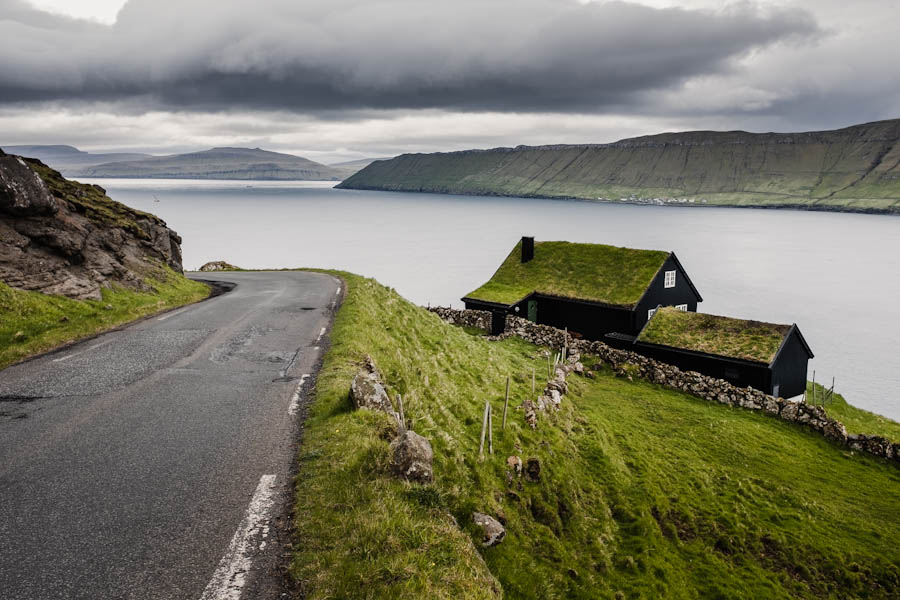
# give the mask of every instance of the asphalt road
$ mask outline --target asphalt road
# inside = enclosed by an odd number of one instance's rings
[[[290,497],[292,465],[297,444],[303,399],[313,379],[341,285],[328,275],[301,272],[242,272],[203,275],[238,284],[230,293],[161,315],[0,372],[0,596],[3,600],[260,598],[278,593],[272,564],[285,552],[272,527]]]

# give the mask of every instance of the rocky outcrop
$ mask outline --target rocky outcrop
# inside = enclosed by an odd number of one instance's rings
[[[181,238],[159,218],[130,208],[110,199],[101,187],[69,181],[39,161],[4,154],[0,150],[0,281],[16,288],[66,296],[78,299],[101,299],[101,289],[114,284],[137,290],[150,291],[146,278],[165,278],[165,265],[180,273],[182,269]]]
[[[206,263],[199,268],[199,271],[204,272],[231,271],[241,270],[240,268],[224,261],[212,261]]]
[[[433,454],[430,442],[422,436],[410,430],[405,430],[391,442],[392,457],[391,464],[391,470],[396,476],[409,481],[426,484],[433,482],[433,472],[432,468]]]

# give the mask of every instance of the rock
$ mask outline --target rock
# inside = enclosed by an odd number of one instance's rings
[[[396,414],[389,397],[379,378],[378,374],[369,370],[361,370],[352,381],[350,391],[350,398],[354,409],[366,409],[382,411],[392,415]]]
[[[13,341],[16,342],[21,342],[25,340],[26,339],[26,335],[21,331],[17,331],[12,337]]]
[[[533,430],[536,429],[537,423],[536,408],[534,403],[530,400],[526,399],[522,405],[524,412],[524,420]]]
[[[41,216],[54,215],[60,209],[49,188],[37,173],[31,169],[23,159],[17,156],[3,155],[0,159],[0,211],[16,216]]]
[[[225,261],[212,261],[206,263],[199,268],[199,271],[204,272],[231,271],[240,270],[240,268],[236,266],[230,264]]]
[[[506,533],[505,529],[499,521],[488,515],[478,512],[473,512],[473,519],[476,525],[480,526],[483,530],[482,543],[482,547],[490,547],[501,543],[505,537]]]
[[[825,423],[822,429],[824,436],[829,439],[836,441],[843,445],[847,443],[848,439],[848,435],[845,426],[841,423],[832,419],[828,419]]]
[[[421,483],[431,483],[433,479],[433,472],[432,468],[433,452],[429,441],[422,436],[412,431],[408,430],[402,433],[393,440],[391,444],[392,455],[391,470],[394,474],[406,480]]]
[[[536,482],[540,480],[541,465],[539,459],[535,458],[529,458],[526,463],[524,471],[527,481]]]
[[[159,218],[130,208],[108,198],[102,188],[68,180],[36,160],[5,155],[0,157],[0,280],[15,288],[67,296],[71,298],[102,300],[101,289],[114,284],[138,291],[151,291],[147,278],[165,278],[164,265],[178,272],[182,271],[180,237]]]
[[[518,475],[520,475],[523,467],[521,458],[514,455],[507,458],[507,464],[508,468]]]
[[[782,410],[780,414],[781,418],[788,421],[796,421],[798,414],[798,403],[794,402],[788,402]]]
[[[573,366],[573,370],[576,374],[583,375],[584,375],[585,371],[584,365],[579,361],[576,361]]]

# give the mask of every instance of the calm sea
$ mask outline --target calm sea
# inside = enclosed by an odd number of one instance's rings
[[[808,375],[830,385],[833,376],[837,391],[859,406],[900,420],[900,217],[791,211],[614,205],[571,201],[336,190],[331,182],[234,182],[94,179],[115,199],[139,209],[155,213],[182,235],[185,269],[195,269],[209,260],[225,260],[245,268],[318,267],[338,268],[374,277],[416,303],[461,306],[460,298],[487,280],[521,235],[533,235],[539,240],[566,240],[675,251],[704,298],[699,311],[783,323],[797,322],[816,355]]]

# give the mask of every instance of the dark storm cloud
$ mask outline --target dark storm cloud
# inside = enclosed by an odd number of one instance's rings
[[[204,111],[227,109],[285,109],[298,112],[355,109],[427,108],[514,111],[595,111],[628,104],[639,94],[675,86],[693,77],[729,72],[736,59],[760,48],[815,36],[818,28],[808,13],[797,10],[760,10],[744,5],[720,13],[656,8],[624,3],[579,3],[562,0],[456,0],[452,2],[327,0],[270,0],[253,2],[230,0],[130,0],[112,28],[42,14],[15,0],[0,0],[0,102],[61,101],[127,101],[149,109],[175,107]]]

